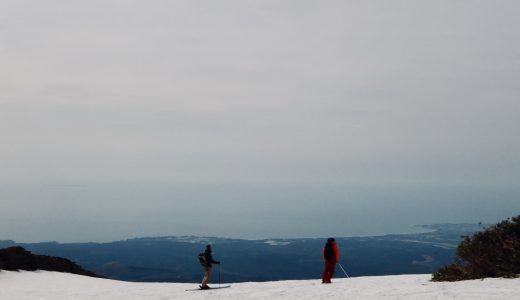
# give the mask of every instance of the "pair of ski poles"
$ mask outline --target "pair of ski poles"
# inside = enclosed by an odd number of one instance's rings
[[[218,274],[219,282],[219,289],[221,286],[221,278],[220,265],[221,263],[218,264],[218,268],[219,276]]]

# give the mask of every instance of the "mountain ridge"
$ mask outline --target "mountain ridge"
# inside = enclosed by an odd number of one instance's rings
[[[35,253],[65,257],[103,276],[119,280],[154,282],[199,282],[201,275],[201,269],[195,255],[202,251],[206,243],[213,244],[215,258],[223,262],[220,269],[223,279],[235,282],[304,279],[312,279],[320,276],[323,265],[321,252],[325,239],[316,238],[247,240],[212,237],[180,236],[167,236],[165,237],[144,237],[106,243],[72,243],[64,244],[53,242],[26,244],[22,243],[18,244]],[[364,276],[410,274],[425,274],[435,272],[440,266],[450,263],[453,259],[456,246],[461,241],[461,236],[470,234],[481,229],[482,225],[474,224],[442,224],[423,226],[429,231],[415,234],[400,234],[366,237],[336,237],[340,250],[340,262],[351,276]]]

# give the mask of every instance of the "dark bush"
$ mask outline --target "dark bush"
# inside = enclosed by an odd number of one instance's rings
[[[518,216],[501,222],[483,231],[477,233],[470,237],[465,237],[458,247],[456,254],[456,260],[453,264],[443,267],[433,274],[432,281],[451,281],[483,278],[490,277],[517,277],[520,273],[520,215]]]
[[[438,271],[433,274],[433,276],[432,280],[435,281],[455,281],[462,280],[460,279],[465,277],[464,272],[461,266],[457,264],[454,263],[447,266],[441,267]]]
[[[2,249],[0,249],[0,270],[7,270],[12,271],[25,270],[29,271],[42,270],[70,273],[94,277],[101,277],[96,274],[83,268],[70,260],[62,258],[42,255],[35,255],[21,247],[13,247]]]

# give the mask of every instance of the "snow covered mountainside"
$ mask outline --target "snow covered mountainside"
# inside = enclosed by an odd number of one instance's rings
[[[178,283],[136,283],[94,278],[70,274],[44,271],[29,272],[0,271],[0,299],[11,300],[52,300],[69,299],[79,300],[102,299],[113,300],[120,299],[129,300],[206,299],[520,299],[520,278],[514,279],[493,279],[477,280],[448,283],[429,282],[431,275],[410,275],[388,276],[360,277],[345,279],[335,279],[331,285],[322,285],[319,280],[311,280],[237,283],[226,289],[199,291],[186,291],[198,287],[194,284]],[[214,288],[219,285],[213,284]]]

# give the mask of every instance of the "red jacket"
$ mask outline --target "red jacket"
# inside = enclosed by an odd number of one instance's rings
[[[334,253],[334,257],[335,261],[339,261],[339,252],[336,242],[332,242],[332,248]],[[325,248],[324,246],[323,251],[322,249],[324,259],[327,260],[327,258],[325,256]]]

